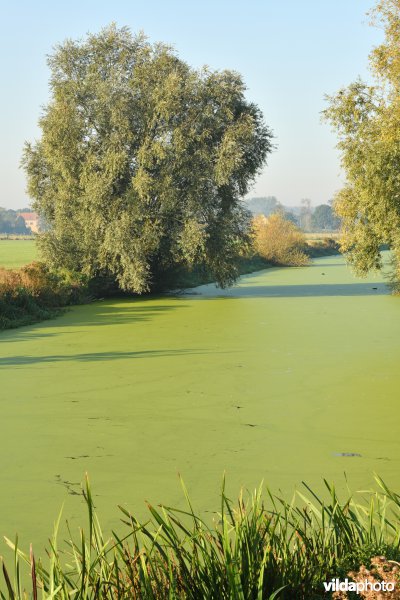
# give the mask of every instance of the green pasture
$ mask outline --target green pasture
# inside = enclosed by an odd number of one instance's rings
[[[241,485],[252,488],[263,480],[274,490],[288,495],[303,479],[319,491],[324,477],[344,488],[346,472],[352,490],[369,488],[375,471],[397,490],[400,486],[398,423],[399,419],[400,299],[390,295],[381,275],[355,280],[341,256],[316,258],[310,267],[271,269],[242,277],[237,286],[225,291],[208,284],[175,296],[106,300],[74,308],[58,319],[0,334],[0,438],[2,442],[0,513],[0,536],[21,533],[22,542],[43,543],[62,504],[73,528],[79,526],[84,512],[79,487],[86,471],[90,474],[96,507],[107,528],[118,528],[117,503],[145,516],[145,500],[172,505],[184,504],[177,474],[183,477],[198,509],[205,513],[217,507],[222,474],[226,474],[229,493],[235,498]]]
[[[37,259],[37,251],[34,239],[0,239],[0,267],[11,268],[17,268],[29,263]]]

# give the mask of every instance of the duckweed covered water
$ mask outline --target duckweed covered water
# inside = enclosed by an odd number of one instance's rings
[[[288,495],[302,479],[320,490],[322,477],[344,485],[345,471],[352,489],[371,487],[374,470],[399,490],[399,424],[400,298],[391,297],[381,275],[363,280],[354,279],[340,256],[316,259],[310,267],[291,269],[272,269],[243,277],[236,287],[220,291],[212,285],[199,287],[186,294],[153,298],[102,301],[75,308],[57,320],[0,334],[0,372],[1,392],[0,535],[20,532],[24,541],[44,542],[62,503],[73,527],[81,521],[84,508],[78,487],[86,470],[90,475],[99,511],[107,527],[116,527],[119,503],[143,516],[145,500],[183,505],[177,474],[182,474],[197,507],[203,511],[215,509],[222,476],[226,472],[230,492],[235,497],[241,485],[251,488],[262,480]]]

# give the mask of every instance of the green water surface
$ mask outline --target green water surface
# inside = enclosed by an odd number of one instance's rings
[[[106,527],[116,527],[119,502],[143,516],[145,499],[170,505],[183,504],[177,473],[182,474],[197,507],[202,511],[218,509],[217,498],[223,472],[234,497],[241,485],[251,488],[262,480],[287,494],[303,480],[320,490],[322,476],[343,486],[345,471],[353,490],[371,486],[376,471],[395,487],[400,488],[399,456],[400,320],[400,299],[390,295],[381,275],[355,280],[340,256],[316,259],[310,267],[267,270],[243,277],[231,290],[219,290],[209,284],[179,295],[153,298],[106,300],[75,308],[56,320],[0,334],[0,427],[1,455],[0,534],[11,536],[18,530],[24,541],[44,542],[61,505],[75,527],[82,519],[83,504],[78,487],[86,471],[90,474],[97,505]]]

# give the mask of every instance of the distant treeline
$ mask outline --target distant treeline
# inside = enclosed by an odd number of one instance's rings
[[[30,212],[32,209],[22,209],[17,211],[0,207],[0,234],[15,234],[26,235],[31,233],[31,229],[27,227],[23,218],[19,216],[19,212]]]
[[[245,204],[248,209],[254,216],[259,215],[263,215],[267,217],[272,214],[281,213],[287,221],[291,221],[305,232],[326,231],[337,231],[340,226],[340,221],[333,211],[330,204],[322,204],[312,208],[310,199],[303,199],[299,206],[288,207],[281,204],[275,196],[270,196],[266,197],[255,197],[245,200]]]

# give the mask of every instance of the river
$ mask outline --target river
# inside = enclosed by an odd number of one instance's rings
[[[310,267],[271,269],[245,276],[229,291],[205,285],[181,294],[150,298],[105,300],[74,308],[58,319],[0,334],[1,480],[0,511],[0,534],[12,537],[18,530],[24,542],[43,544],[62,505],[74,529],[83,519],[83,504],[78,485],[88,471],[98,508],[107,529],[118,525],[118,503],[143,516],[146,501],[183,506],[178,474],[182,475],[196,506],[202,511],[218,510],[218,494],[224,472],[231,497],[243,486],[251,489],[262,481],[288,496],[303,480],[320,490],[323,476],[343,489],[346,472],[352,490],[371,487],[374,471],[400,490],[399,429],[400,298],[391,296],[381,275],[356,280],[340,256],[315,259]]]

